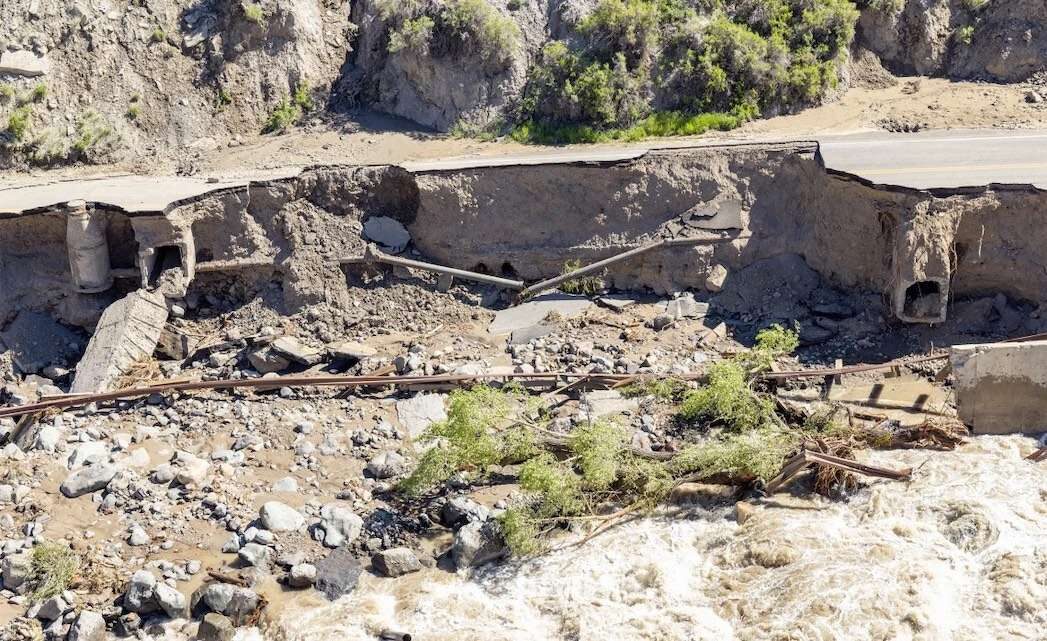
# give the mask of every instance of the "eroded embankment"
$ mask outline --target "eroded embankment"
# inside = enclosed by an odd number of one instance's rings
[[[997,292],[1039,304],[1047,291],[1047,230],[1029,222],[1047,208],[1047,194],[1030,188],[996,188],[953,194],[882,188],[828,172],[817,162],[813,145],[744,145],[653,151],[633,160],[605,163],[563,163],[412,172],[393,166],[312,168],[295,177],[215,192],[152,214],[128,213],[89,203],[86,210],[104,225],[107,249],[118,287],[104,293],[79,293],[67,260],[67,210],[58,208],[0,220],[0,320],[24,308],[49,310],[68,323],[89,326],[118,293],[149,282],[164,263],[181,266],[186,288],[202,273],[228,272],[280,282],[287,311],[322,302],[337,305],[345,301],[345,277],[337,260],[363,253],[362,224],[372,216],[392,217],[407,226],[415,249],[428,261],[531,280],[555,275],[570,258],[586,263],[665,237],[697,238],[696,245],[667,249],[616,265],[605,274],[608,285],[620,288],[651,288],[660,293],[703,287],[711,272],[726,267],[728,284],[742,268],[776,255],[795,254],[835,286],[887,294],[902,320],[929,322],[943,319],[950,298]]]

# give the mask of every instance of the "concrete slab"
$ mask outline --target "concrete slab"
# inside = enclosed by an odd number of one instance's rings
[[[50,69],[49,61],[46,56],[38,55],[28,50],[19,50],[17,51],[6,51],[0,54],[0,75],[15,75],[27,77],[35,77],[46,75]]]
[[[495,318],[488,329],[489,333],[497,335],[509,334],[515,331],[540,324],[544,320],[552,313],[558,314],[562,318],[570,318],[580,315],[594,304],[587,297],[567,294],[555,291],[537,296],[519,305],[497,312]]]
[[[508,344],[513,345],[520,345],[527,344],[531,341],[548,335],[555,330],[555,326],[550,324],[543,324],[539,324],[512,331]]]
[[[261,171],[246,177],[231,177],[209,178],[170,176],[115,176],[25,185],[0,182],[0,215],[11,215],[34,210],[54,207],[75,200],[112,206],[129,213],[149,213],[164,212],[175,203],[225,189],[244,187],[255,181],[272,180],[296,176],[301,172],[300,167],[268,171]]]
[[[0,346],[6,345],[7,349],[11,351],[15,364],[23,374],[33,374],[52,364],[65,365],[77,356],[80,345],[80,338],[72,331],[63,326],[47,314],[23,311],[0,333]]]
[[[630,399],[624,397],[617,390],[597,390],[584,394],[581,399],[580,410],[592,420],[606,416],[616,416],[624,414],[630,415],[639,411],[639,400],[634,398]]]
[[[696,301],[691,293],[686,293],[677,298],[667,301],[664,307],[665,312],[674,320],[678,320],[684,318],[692,319],[703,318],[708,314],[709,307],[708,303]]]
[[[960,345],[952,347],[950,357],[953,368],[959,417],[977,434],[1036,433],[1047,432],[1047,341],[1031,341],[1020,343],[1007,343]]]
[[[78,366],[71,390],[72,393],[94,393],[108,391],[116,382],[134,363],[151,357],[156,348],[165,327],[169,312],[163,294],[139,289],[109,306],[102,315],[85,353]]]

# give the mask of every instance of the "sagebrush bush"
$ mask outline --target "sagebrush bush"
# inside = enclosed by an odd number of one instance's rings
[[[32,599],[37,602],[58,595],[67,589],[70,583],[80,569],[81,562],[79,557],[69,548],[62,544],[46,542],[37,545],[32,549],[30,567],[29,585],[32,589]]]
[[[400,27],[391,31],[387,50],[391,53],[396,53],[404,50],[408,50],[419,55],[426,55],[429,50],[429,44],[432,38],[435,21],[430,17],[425,15],[405,20]]]
[[[263,133],[282,133],[300,120],[302,116],[302,108],[298,103],[287,98],[283,98],[275,107],[268,118],[263,128]]]
[[[8,117],[6,130],[16,142],[24,140],[30,129],[32,116],[32,110],[27,106],[23,106],[14,110]]]
[[[588,39],[586,48],[572,50],[564,43],[550,43],[531,70],[516,119],[523,131],[516,139],[536,139],[534,132],[563,135],[566,143],[599,136],[578,127],[589,127],[596,131],[623,131],[661,111],[681,112],[683,117],[717,113],[720,127],[735,126],[764,111],[787,110],[821,101],[839,82],[839,67],[854,35],[858,12],[849,0],[736,0],[729,3],[718,0],[600,0],[595,9],[578,23],[577,28]],[[636,129],[627,135],[617,134],[614,139],[645,134]]]
[[[97,151],[102,151],[105,147],[115,144],[118,137],[115,131],[105,117],[93,110],[86,110],[79,118],[76,125],[76,133],[71,147],[82,156]]]

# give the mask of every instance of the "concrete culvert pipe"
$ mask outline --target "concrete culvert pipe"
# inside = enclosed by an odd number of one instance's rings
[[[113,279],[106,233],[106,219],[104,214],[89,209],[84,201],[72,201],[66,205],[67,211],[67,247],[71,274],[77,291],[84,293],[96,293],[108,290],[113,284]]]

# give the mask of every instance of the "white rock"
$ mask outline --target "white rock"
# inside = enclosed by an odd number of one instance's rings
[[[284,532],[300,530],[305,524],[305,519],[299,511],[285,504],[275,501],[271,501],[264,504],[260,510],[260,519],[265,528],[274,532]]]
[[[363,520],[349,509],[348,504],[330,503],[321,507],[321,521],[320,526],[324,532],[323,542],[325,546],[335,548],[356,540],[359,536],[363,527]]]

